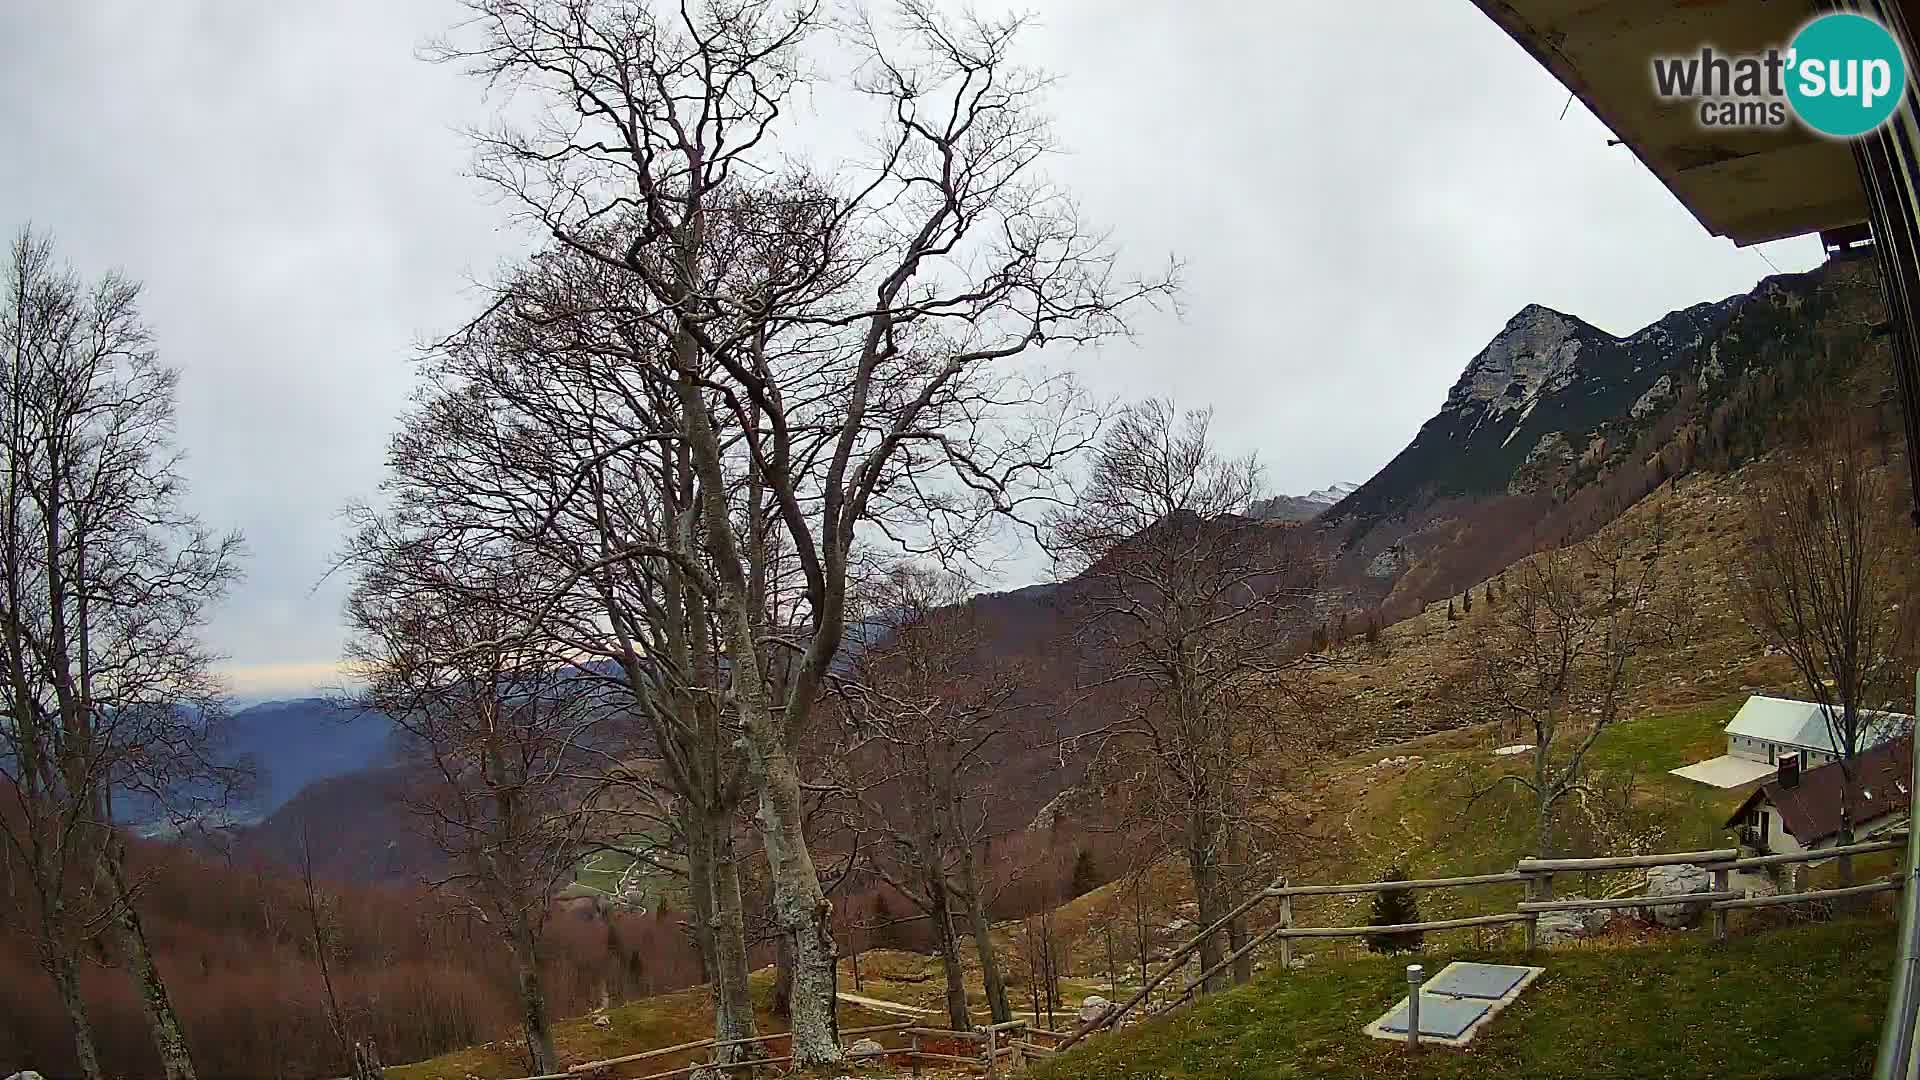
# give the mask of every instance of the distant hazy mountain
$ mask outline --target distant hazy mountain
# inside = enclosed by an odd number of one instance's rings
[[[1249,516],[1266,520],[1295,521],[1309,520],[1316,517],[1359,488],[1357,484],[1341,482],[1300,495],[1279,495],[1253,503],[1249,510]]]
[[[325,698],[303,698],[258,704],[235,713],[230,721],[229,750],[234,756],[251,758],[257,770],[257,782],[248,804],[258,815],[270,814],[310,783],[387,762],[391,727],[382,717],[359,715]]]

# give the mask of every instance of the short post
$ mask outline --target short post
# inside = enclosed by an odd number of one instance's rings
[[[1294,939],[1284,931],[1293,927],[1293,898],[1291,894],[1281,896],[1278,917],[1278,923],[1283,929],[1281,936],[1281,961],[1283,971],[1290,971],[1293,965],[1294,955]],[[1282,882],[1282,889],[1287,888],[1288,883],[1284,878]]]
[[[1406,1041],[1409,1052],[1417,1052],[1419,1047],[1420,1014],[1419,1016],[1420,988],[1423,981],[1424,970],[1421,964],[1409,964],[1406,969],[1406,978],[1408,986],[1407,1031]]]
[[[986,1029],[985,1051],[986,1055],[986,1076],[992,1079],[996,1074],[997,1040],[997,1030],[995,1026],[990,1024]]]
[[[917,1031],[910,1031],[910,1044],[909,1051],[911,1075],[916,1078],[921,1077],[922,1062],[921,1057],[920,1036]]]
[[[1713,938],[1717,942],[1726,942],[1728,935],[1728,915],[1726,909],[1720,906],[1721,901],[1715,901],[1711,909]],[[1712,888],[1715,893],[1724,893],[1729,891],[1729,871],[1723,866],[1712,870]]]
[[[1525,948],[1528,953],[1536,950],[1539,916],[1538,912],[1533,912],[1525,922]],[[1529,902],[1534,901],[1537,897],[1537,877],[1529,875],[1524,884],[1524,899]]]

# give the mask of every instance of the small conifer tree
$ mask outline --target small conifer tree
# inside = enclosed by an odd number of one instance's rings
[[[1099,886],[1098,872],[1093,860],[1090,850],[1083,848],[1078,851],[1071,870],[1070,888],[1072,896],[1077,897],[1091,892]]]
[[[1375,892],[1369,926],[1401,925],[1420,921],[1415,894],[1412,889],[1389,889]],[[1369,950],[1379,953],[1415,952],[1421,948],[1424,935],[1422,931],[1403,931],[1390,933],[1370,935],[1365,939]],[[1410,877],[1404,864],[1397,864],[1389,868],[1381,880],[1386,881],[1405,881]]]

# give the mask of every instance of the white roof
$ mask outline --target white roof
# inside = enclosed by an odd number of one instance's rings
[[[1815,703],[1755,695],[1745,703],[1726,727],[1726,733],[1835,755],[1834,739],[1821,706]],[[1910,729],[1914,718],[1905,714],[1872,711],[1863,713],[1858,750],[1866,750]]]

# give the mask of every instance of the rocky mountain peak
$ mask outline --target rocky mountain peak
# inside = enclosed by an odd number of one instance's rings
[[[1459,411],[1478,404],[1494,415],[1526,408],[1539,397],[1569,383],[1575,372],[1582,352],[1604,334],[1584,322],[1536,303],[1523,307],[1469,364],[1450,392],[1442,411]]]

